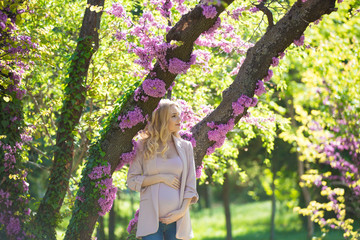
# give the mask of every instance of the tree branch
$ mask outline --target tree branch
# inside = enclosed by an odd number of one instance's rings
[[[193,136],[197,143],[194,149],[194,154],[197,166],[201,165],[202,160],[205,155],[208,148],[215,143],[209,140],[207,134],[210,129],[206,124],[210,122],[221,123],[227,123],[233,116],[232,103],[236,101],[242,94],[253,97],[257,80],[262,79],[266,76],[273,57],[277,57],[279,53],[284,51],[296,38],[298,40],[310,23],[315,21],[325,14],[329,14],[334,10],[335,0],[308,0],[307,2],[299,4],[297,1],[279,22],[272,27],[268,29],[264,35],[253,47],[248,50],[246,58],[241,67],[233,83],[223,93],[223,100],[215,110],[192,128]],[[240,120],[242,116],[246,114],[247,108],[243,114],[238,116],[234,119],[236,124]]]

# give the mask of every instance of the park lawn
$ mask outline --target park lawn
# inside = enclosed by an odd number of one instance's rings
[[[265,240],[270,239],[270,227],[271,205],[271,201],[264,201],[237,205],[233,204],[231,206],[232,232],[234,240]],[[222,205],[216,205],[210,209],[205,209],[198,211],[194,210],[191,212],[191,216],[194,234],[196,240],[226,240],[226,228],[224,211]],[[281,213],[277,211],[276,222],[276,227],[275,240],[306,240],[306,230],[303,229],[301,221],[297,214],[289,210],[282,210]],[[327,234],[322,240],[339,240],[344,239],[341,232],[337,231],[334,231]],[[319,237],[323,234],[318,231],[315,235]]]
[[[232,232],[233,236],[233,240],[268,240],[270,235],[270,225],[271,205],[270,201],[257,202],[244,204],[231,204]],[[215,204],[211,209],[196,210],[196,204],[191,210],[191,218],[194,235],[194,240],[226,240],[226,231],[224,211],[221,204]],[[298,215],[290,210],[283,209],[277,212],[276,221],[276,227],[275,240],[306,240],[306,230],[302,228],[302,224]],[[118,200],[115,205],[116,211],[118,214],[116,224],[115,234],[120,240],[124,237],[120,237],[126,230],[128,222],[132,217],[131,208],[137,209],[138,204],[131,206],[128,196],[124,199]],[[63,239],[70,216],[62,222],[57,230],[57,239]],[[344,239],[341,232],[334,231],[327,234],[322,240],[340,240]],[[108,223],[108,214],[104,215],[105,232],[108,233],[107,221]],[[319,237],[323,234],[318,231],[315,236]]]

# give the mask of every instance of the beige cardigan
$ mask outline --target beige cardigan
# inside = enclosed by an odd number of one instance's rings
[[[152,159],[144,161],[139,153],[142,147],[139,147],[135,159],[130,165],[127,178],[127,184],[130,189],[140,192],[140,202],[138,224],[136,235],[136,237],[142,237],[157,232],[159,225],[158,192],[159,190],[159,184],[156,184],[145,187],[141,187],[143,181],[146,176],[159,174],[156,165],[156,161]],[[180,189],[180,199],[192,198],[191,203],[192,204],[196,203],[198,199],[198,194],[196,190],[196,183],[194,159],[193,152],[193,148],[190,142],[173,136],[174,142],[178,153],[183,163],[183,168]],[[188,208],[184,216],[176,222],[176,238],[187,240],[193,238],[189,210]],[[181,206],[183,201],[180,201],[179,209]]]

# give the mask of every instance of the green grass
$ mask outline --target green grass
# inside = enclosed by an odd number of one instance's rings
[[[239,205],[231,204],[232,235],[234,240],[261,240],[270,239],[270,224],[271,206],[269,201],[264,202],[258,202]],[[212,207],[212,209],[206,209],[199,211],[192,211],[191,216],[193,229],[196,240],[222,240],[226,239],[226,228],[224,211],[222,205]],[[298,215],[289,210],[287,211],[284,210],[280,212],[277,212],[275,224],[276,225],[275,240],[306,240],[306,231],[303,227],[300,219]],[[344,239],[341,232],[334,231],[327,234],[322,240],[339,240]],[[319,237],[323,234],[320,232],[316,232],[315,236]]]
[[[266,240],[270,239],[270,225],[271,205],[270,201],[242,204],[231,204],[232,232],[233,240]],[[210,209],[195,210],[197,206],[191,209],[191,218],[194,234],[194,240],[226,240],[226,228],[224,211],[222,205],[216,204]],[[300,219],[297,214],[289,210],[281,210],[276,213],[276,227],[275,240],[306,240],[306,231],[303,227]],[[117,214],[116,228],[115,233],[118,239],[122,239],[126,230],[128,222],[132,217],[132,208],[137,209],[138,205],[135,198],[136,205],[131,206],[129,196],[124,194],[122,199],[115,202],[115,207]],[[58,235],[56,239],[63,239],[69,219],[71,218],[67,217],[61,224],[57,230]],[[340,240],[344,239],[341,232],[334,231],[327,234],[322,240]],[[108,214],[104,216],[105,232],[108,233]],[[318,230],[314,236],[320,237],[323,234]]]

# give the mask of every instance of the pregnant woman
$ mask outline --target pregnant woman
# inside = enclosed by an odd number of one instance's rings
[[[140,203],[138,223],[136,237],[146,240],[164,240],[189,239],[193,238],[189,210],[189,205],[197,202],[198,196],[196,189],[195,167],[194,163],[193,150],[191,143],[180,138],[179,133],[181,120],[180,115],[180,108],[176,103],[169,100],[161,100],[157,109],[153,112],[150,120],[144,131],[140,134],[140,138],[135,159],[130,165],[127,178],[127,184],[130,189],[140,192]]]

